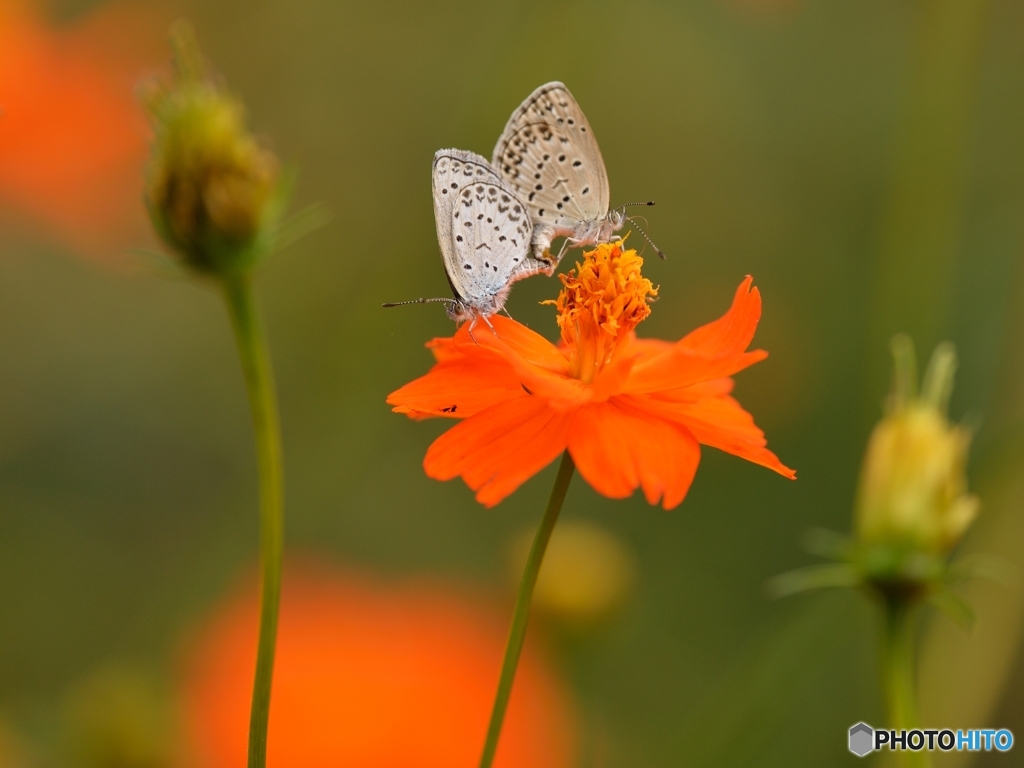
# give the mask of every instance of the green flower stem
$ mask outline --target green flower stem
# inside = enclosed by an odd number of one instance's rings
[[[554,485],[542,520],[531,547],[520,585],[502,667],[500,678],[483,751],[479,764],[480,768],[490,768],[494,759],[525,636],[535,586],[546,549],[557,520],[576,466],[567,450],[563,454]]]
[[[882,652],[882,674],[890,729],[897,731],[919,729],[920,723],[915,690],[917,605],[915,600],[902,596],[887,596],[885,604],[885,621]],[[930,753],[925,750],[918,751],[902,750],[898,752],[907,768],[929,768],[932,764]]]
[[[283,549],[283,481],[280,432],[276,392],[266,341],[255,306],[249,274],[243,273],[223,277],[225,299],[232,322],[248,392],[256,446],[259,478],[261,570],[261,607],[257,661],[251,709],[248,751],[248,768],[265,768],[269,711],[279,608]]]

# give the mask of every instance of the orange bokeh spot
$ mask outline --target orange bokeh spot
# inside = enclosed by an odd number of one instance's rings
[[[0,204],[11,218],[26,216],[58,239],[89,254],[110,260],[146,230],[145,214],[141,201],[142,171],[146,153],[148,130],[144,114],[134,95],[135,84],[147,61],[158,60],[158,32],[164,24],[147,8],[124,5],[109,6],[70,30],[54,30],[28,1],[0,0]]]
[[[423,584],[387,585],[352,576],[289,568],[285,575],[270,718],[268,765],[283,768],[354,766],[361,768],[472,768],[478,760],[497,683],[507,626],[481,607],[442,588]],[[203,634],[185,688],[185,722],[192,750],[188,764],[205,768],[234,768],[245,764],[249,707],[256,654],[258,603],[255,588],[227,604]],[[572,733],[567,697],[534,653],[528,651],[520,664],[495,768],[564,768],[572,764]]]

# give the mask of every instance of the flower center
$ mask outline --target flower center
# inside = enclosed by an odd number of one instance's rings
[[[614,357],[617,350],[628,340],[633,329],[651,313],[647,297],[657,295],[657,289],[641,273],[642,259],[633,249],[623,250],[620,242],[603,244],[585,253],[582,264],[578,262],[575,269],[560,276],[563,287],[555,303],[558,314],[557,320],[563,341],[568,349],[573,375],[585,382],[590,382]]]

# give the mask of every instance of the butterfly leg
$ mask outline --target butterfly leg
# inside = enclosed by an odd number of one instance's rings
[[[561,260],[565,253],[568,249],[573,241],[568,237],[564,239],[564,240],[561,248],[556,259],[556,263],[560,263]]]

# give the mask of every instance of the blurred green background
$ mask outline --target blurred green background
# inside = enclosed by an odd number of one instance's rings
[[[538,519],[554,474],[551,467],[495,509],[483,510],[460,481],[439,484],[423,476],[421,457],[448,422],[415,423],[389,412],[384,397],[430,365],[424,341],[453,331],[440,306],[381,310],[380,302],[448,294],[434,233],[428,170],[435,149],[455,146],[488,155],[512,109],[540,83],[559,78],[574,92],[601,142],[615,203],[654,198],[647,230],[669,260],[648,259],[646,273],[662,290],[642,334],[673,339],[723,313],[744,274],[753,274],[764,298],[764,315],[755,343],[772,357],[737,378],[737,396],[767,433],[770,447],[800,474],[796,483],[708,448],[686,503],[669,514],[633,499],[613,502],[574,481],[563,515],[599,521],[634,553],[638,579],[621,613],[581,640],[550,640],[588,728],[602,733],[601,766],[853,766],[844,735],[852,722],[884,720],[876,676],[875,616],[866,597],[830,592],[772,603],[762,587],[771,576],[813,561],[799,543],[808,527],[847,531],[861,452],[888,385],[888,336],[909,330],[923,358],[941,338],[955,341],[962,361],[951,414],[978,425],[971,477],[984,509],[967,547],[1024,562],[1021,426],[1024,418],[1024,6],[1013,0],[721,0],[610,2],[223,1],[165,3],[162,12],[192,19],[205,54],[248,105],[253,129],[300,172],[295,206],[324,203],[334,219],[262,268],[257,282],[279,381],[286,455],[288,548],[387,574],[433,574],[487,589],[498,606],[509,606],[504,562],[509,542]],[[0,236],[0,714],[41,743],[53,737],[66,691],[100,664],[125,663],[170,677],[182,636],[256,560],[255,465],[241,375],[223,309],[215,294],[143,258],[130,270],[98,266],[39,231]],[[979,626],[965,639],[940,616],[926,641],[924,718],[934,725],[1008,727],[1024,739],[1024,668],[1020,656],[1021,593],[978,587]],[[512,315],[553,339],[554,279],[517,283],[508,306]],[[54,25],[74,25],[100,4],[65,0],[48,6]],[[984,756],[979,765],[1012,765],[1012,754]]]

